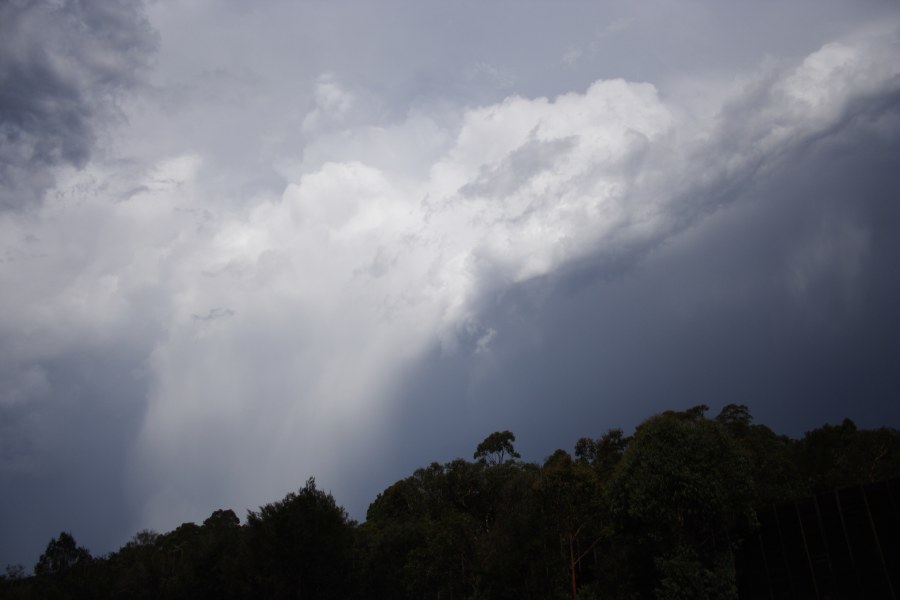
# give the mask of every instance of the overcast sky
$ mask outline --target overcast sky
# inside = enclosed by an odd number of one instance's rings
[[[1,0],[0,13],[0,562],[32,566],[50,538],[67,529],[96,555],[116,549],[143,527],[166,531],[225,507],[240,513],[281,498],[312,476],[358,519],[381,489],[433,460],[467,457],[490,431],[512,429],[524,458],[535,461],[614,426],[629,430],[655,412],[707,403],[713,415],[726,403],[746,403],[757,419],[790,436],[848,416],[864,427],[900,425],[900,7],[889,0],[568,2],[309,2]]]

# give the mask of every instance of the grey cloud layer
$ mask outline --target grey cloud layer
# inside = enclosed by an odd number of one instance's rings
[[[98,127],[104,125],[115,113],[115,97],[118,92],[133,85],[137,71],[145,65],[156,40],[137,3],[121,1],[96,3],[69,0],[62,2],[4,2],[0,7],[0,161],[0,208],[16,208],[34,203],[53,184],[52,167],[63,164],[82,168],[90,158]]]

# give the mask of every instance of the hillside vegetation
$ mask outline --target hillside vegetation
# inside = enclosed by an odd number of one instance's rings
[[[835,489],[889,479],[900,474],[900,433],[894,429],[860,430],[849,420],[812,430],[794,440],[754,422],[746,406],[728,405],[712,419],[704,406],[662,413],[645,420],[628,436],[620,428],[576,441],[572,452],[559,449],[539,464],[521,461],[511,431],[494,432],[478,445],[471,459],[426,465],[381,492],[370,505],[364,523],[353,522],[337,501],[311,478],[298,491],[247,514],[244,525],[232,510],[217,510],[201,524],[186,523],[167,533],[140,531],[119,551],[95,558],[66,531],[50,541],[30,575],[21,567],[8,567],[0,585],[2,598],[164,598],[439,599],[736,598],[741,574],[741,546],[759,529],[758,512],[765,507]]]

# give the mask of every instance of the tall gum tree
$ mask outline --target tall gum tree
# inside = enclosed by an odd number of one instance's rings
[[[621,532],[640,549],[635,552],[641,572],[632,574],[638,585],[647,588],[652,584],[657,595],[670,598],[723,598],[736,597],[733,551],[741,535],[755,526],[754,490],[751,470],[745,455],[721,425],[702,416],[702,407],[679,413],[671,412],[651,418],[639,426],[633,440],[624,454],[608,489],[609,505]]]

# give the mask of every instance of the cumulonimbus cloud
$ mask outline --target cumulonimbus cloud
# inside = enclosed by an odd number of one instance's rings
[[[79,128],[62,139],[3,114],[6,135],[46,140],[52,160],[22,141],[0,175],[15,189],[44,190],[32,177],[55,176],[57,185],[32,218],[0,214],[0,232],[8,244],[0,285],[16,292],[0,298],[4,364],[16,366],[15,390],[3,396],[4,407],[21,407],[53,393],[41,364],[84,347],[139,348],[135,369],[146,373],[147,397],[130,456],[133,500],[142,506],[141,525],[166,529],[182,519],[198,519],[223,502],[242,507],[270,500],[313,473],[338,493],[379,447],[379,433],[392,416],[391,394],[411,362],[428,350],[485,356],[504,332],[483,319],[482,306],[514,284],[549,275],[577,261],[626,265],[733,199],[783,157],[850,120],[874,118],[887,106],[895,110],[900,72],[896,34],[827,45],[797,65],[770,68],[732,89],[716,119],[702,123],[663,97],[653,84],[600,80],[584,91],[549,99],[512,96],[499,103],[445,114],[422,109],[395,126],[341,128],[342,119],[358,105],[333,75],[321,78],[318,104],[306,122],[306,133],[322,135],[308,144],[303,168],[281,194],[224,202],[212,193],[215,167],[199,152],[172,156],[136,175],[111,161],[88,161],[94,97],[74,113]],[[110,85],[132,65],[128,60],[111,65]],[[46,169],[63,162],[85,168],[63,174]],[[78,76],[93,81],[102,70],[90,69]],[[14,73],[20,64],[9,58],[3,67]],[[103,89],[77,80],[74,89]]]
[[[445,148],[426,170],[409,173],[355,159],[342,160],[339,152],[289,185],[280,197],[261,200],[245,213],[226,215],[182,255],[168,334],[154,352],[155,381],[138,449],[143,473],[151,464],[159,473],[143,490],[150,496],[147,517],[153,523],[193,484],[194,473],[214,467],[215,486],[229,488],[229,480],[259,490],[290,470],[333,474],[335,483],[377,436],[379,419],[390,419],[390,389],[410,361],[436,344],[446,352],[489,353],[491,340],[504,334],[479,319],[479,305],[512,284],[547,275],[576,260],[628,262],[727,203],[784,156],[851,119],[866,118],[873,99],[895,96],[899,85],[894,36],[826,46],[793,67],[764,72],[735,88],[715,121],[699,123],[665,102],[651,84],[600,80],[583,93],[566,94],[553,99],[511,97],[500,103],[464,111]],[[383,150],[402,154],[405,124],[382,135]],[[199,322],[191,316],[210,309],[230,311],[231,318]]]

